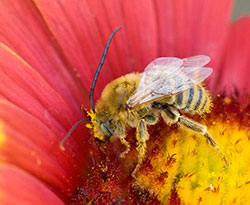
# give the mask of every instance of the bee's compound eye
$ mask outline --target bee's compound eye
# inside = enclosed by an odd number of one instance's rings
[[[101,123],[100,127],[103,133],[106,137],[111,137],[113,134],[113,132],[109,127],[106,121],[102,122],[104,123]]]

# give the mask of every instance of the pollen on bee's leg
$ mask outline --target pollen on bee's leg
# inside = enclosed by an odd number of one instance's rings
[[[140,168],[143,162],[143,159],[145,155],[146,151],[146,142],[142,142],[137,146],[138,154],[137,164],[131,175],[135,178],[136,174]]]
[[[149,138],[149,134],[148,134],[146,125],[145,120],[141,120],[138,125],[136,129],[137,148],[138,152],[138,158],[136,167],[132,173],[131,175],[135,178],[137,172],[140,168],[144,158],[146,151],[146,142]]]
[[[86,127],[91,130],[91,133],[95,136],[93,137],[102,141],[104,141],[104,137],[103,136],[99,136],[97,132],[97,124],[96,117],[96,113],[95,113],[91,110],[89,113],[86,109],[87,114],[90,118],[90,123],[86,124]]]
[[[126,145],[126,150],[120,154],[120,158],[124,158],[127,153],[128,155],[128,152],[130,151],[130,147],[129,143],[127,147]]]
[[[118,136],[122,144],[126,146],[126,150],[120,154],[120,158],[123,158],[130,150],[130,145],[126,139],[125,140],[126,136],[124,124],[123,126],[122,124],[119,120],[118,124],[117,129],[118,127]]]

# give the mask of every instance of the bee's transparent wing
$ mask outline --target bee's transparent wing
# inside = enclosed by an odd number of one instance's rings
[[[210,58],[208,56],[202,55],[199,55],[195,56],[189,57],[182,59],[183,61],[183,65],[181,66],[186,67],[202,67],[210,62]]]
[[[190,88],[198,84],[208,77],[212,72],[212,68],[203,68],[202,66],[209,62],[209,58],[206,56],[195,56],[188,58],[184,59],[174,58],[159,58],[150,63],[146,68],[143,74],[141,79],[137,90],[135,94],[128,99],[127,103],[129,107],[135,107],[141,104],[163,97],[172,94],[178,93],[182,91]],[[191,67],[184,67],[186,66],[193,66]]]
[[[163,76],[166,78],[168,78],[180,70],[180,68],[183,63],[182,59],[171,57],[167,57],[165,58],[158,58],[153,61],[146,67],[144,72],[143,73],[139,84],[136,93],[128,99],[127,103],[129,107],[134,107],[147,101],[148,98],[152,98],[152,91],[157,91],[161,84],[164,84],[164,80]]]
[[[211,74],[213,70],[212,68],[204,67],[184,67],[182,71],[183,74],[185,74],[185,77],[180,78],[184,81],[180,82],[179,81],[176,83],[176,87],[172,90],[171,94],[179,93],[180,92],[190,88],[200,83],[204,80]],[[177,79],[177,76],[176,77]]]

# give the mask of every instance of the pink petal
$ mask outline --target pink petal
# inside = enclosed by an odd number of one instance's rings
[[[93,164],[89,162],[92,155],[91,152],[94,152],[88,144],[86,140],[83,139],[83,134],[79,135],[81,141],[74,136],[68,142],[70,146],[65,145],[67,151],[63,152],[59,149],[59,143],[60,139],[53,130],[48,127],[38,119],[12,104],[1,99],[0,104],[1,132],[1,136],[3,136],[0,146],[0,160],[21,168],[39,179],[51,189],[64,199],[67,197],[68,193],[72,193],[77,187],[81,186],[83,174],[87,174],[87,168]]]
[[[212,67],[218,66],[223,39],[227,28],[233,0],[209,1],[201,1],[197,0],[189,1],[178,0],[174,1],[143,1],[124,1],[118,2],[114,0],[73,1],[55,1],[35,0],[35,6],[31,3],[23,4],[7,2],[2,3],[2,20],[0,24],[4,31],[2,40],[36,69],[37,69],[48,82],[69,101],[76,99],[78,103],[89,105],[88,92],[82,93],[85,99],[81,98],[79,94],[90,86],[94,72],[99,62],[106,41],[111,32],[118,26],[124,27],[115,38],[111,46],[109,53],[98,82],[96,96],[100,95],[103,86],[113,79],[133,70],[142,71],[148,63],[159,56],[172,56],[185,57],[197,54],[206,54],[212,58]],[[8,12],[15,12],[18,21],[11,21],[6,18]],[[35,28],[37,32],[30,32],[30,28]],[[73,78],[77,85],[71,83]],[[74,72],[78,72],[79,80]],[[21,14],[25,13],[25,19]],[[53,76],[57,76],[56,81]]]
[[[156,9],[155,11],[154,1],[146,0],[138,0],[136,1],[122,1],[122,8],[127,39],[127,43],[129,47],[130,53],[131,54],[130,59],[135,71],[143,71],[147,64],[148,64],[157,57],[158,53],[159,46],[157,28]]]
[[[72,109],[76,111],[79,110],[80,105],[84,100],[85,96],[87,100],[87,95],[85,95],[83,87],[74,66],[70,64],[64,56],[63,50],[58,44],[55,38],[47,26],[37,8],[31,1],[24,2],[11,0],[9,1],[0,1],[0,41],[5,44],[24,59],[29,64],[39,72],[44,79],[58,92],[61,94],[67,103],[71,105]]]
[[[61,96],[42,78],[40,74],[25,62],[12,51],[2,44],[0,46],[0,59],[5,59],[5,61],[0,61],[1,70],[0,75],[1,82],[0,87],[1,98],[0,105],[0,117],[3,123],[3,128],[6,135],[6,140],[3,146],[0,150],[0,156],[7,162],[22,168],[43,181],[65,197],[69,190],[76,189],[82,182],[83,169],[87,172],[91,158],[91,147],[86,141],[89,137],[87,129],[77,129],[65,145],[67,150],[66,152],[59,151],[59,142],[66,134],[73,123],[77,118]]]
[[[195,55],[207,55],[212,59],[209,65],[217,70],[221,59],[221,55],[224,44],[224,40],[228,30],[229,21],[233,2],[233,0],[207,1],[193,0],[182,0],[166,1],[156,0],[157,17],[159,24],[158,28],[159,30],[159,42],[161,42],[161,46],[159,56],[176,56],[182,58]]]
[[[52,32],[63,51],[65,56],[70,63],[79,73],[80,78],[88,92],[94,75],[94,73],[100,60],[106,42],[109,36],[114,29],[120,24],[108,27],[99,26],[94,13],[95,11],[89,7],[92,1],[75,1],[77,0],[69,1],[52,1],[36,0],[35,3],[45,20],[51,32]],[[121,75],[121,67],[115,49],[116,40],[120,40],[119,46],[122,44],[121,34],[117,37],[115,37],[114,41],[111,45],[107,60],[104,65],[103,69],[103,73],[98,80],[97,89],[97,94],[99,94],[105,84],[110,81],[116,76]],[[103,22],[107,22],[107,15],[103,16],[99,15]],[[84,101],[89,105],[88,98]],[[111,69],[112,66],[117,69]],[[104,80],[102,76],[105,76],[105,82]],[[97,8],[97,3],[94,8]],[[108,59],[114,59],[111,61]]]
[[[34,69],[12,51],[4,45],[0,43],[0,59],[4,59],[4,61],[0,61],[0,78],[2,83],[0,85],[0,90],[1,94],[7,98],[7,99],[38,118],[52,128],[59,129],[58,127],[62,126],[63,129],[71,126],[71,123],[75,121],[80,118],[80,110],[78,107],[78,112],[73,112],[71,107],[66,103],[64,98],[46,82],[42,76]],[[78,117],[74,116],[78,113]]]
[[[96,95],[99,96],[104,85],[113,79],[133,70],[142,71],[147,64],[156,57],[157,47],[157,41],[156,24],[154,16],[154,9],[152,1],[129,1],[119,2],[112,0],[100,1],[102,0],[84,1],[53,1],[36,0],[36,4],[46,21],[54,35],[63,49],[66,57],[79,71],[85,86],[90,85],[95,71],[98,64],[108,37],[117,26],[122,26],[122,30],[117,34],[111,44],[107,59],[102,70],[100,77],[97,84],[97,91]],[[146,14],[147,11],[147,18],[141,14]]]
[[[43,204],[56,204],[54,205],[64,204],[49,188],[31,175],[13,166],[5,165],[0,165],[0,193],[1,191],[0,200],[0,204],[38,204],[36,205]]]
[[[224,60],[220,74],[216,79],[217,84],[214,88],[218,92],[226,90],[228,94],[232,93],[236,90],[243,94],[250,93],[250,82],[249,78],[250,64],[250,17],[246,17],[237,21],[231,26],[228,38],[227,39],[227,44],[225,48],[225,53]]]

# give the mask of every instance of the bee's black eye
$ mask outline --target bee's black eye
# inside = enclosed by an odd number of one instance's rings
[[[100,125],[102,132],[103,130],[103,132],[105,136],[110,137],[113,135],[113,132],[110,128],[107,122],[105,120],[102,124],[101,122],[101,127]]]

